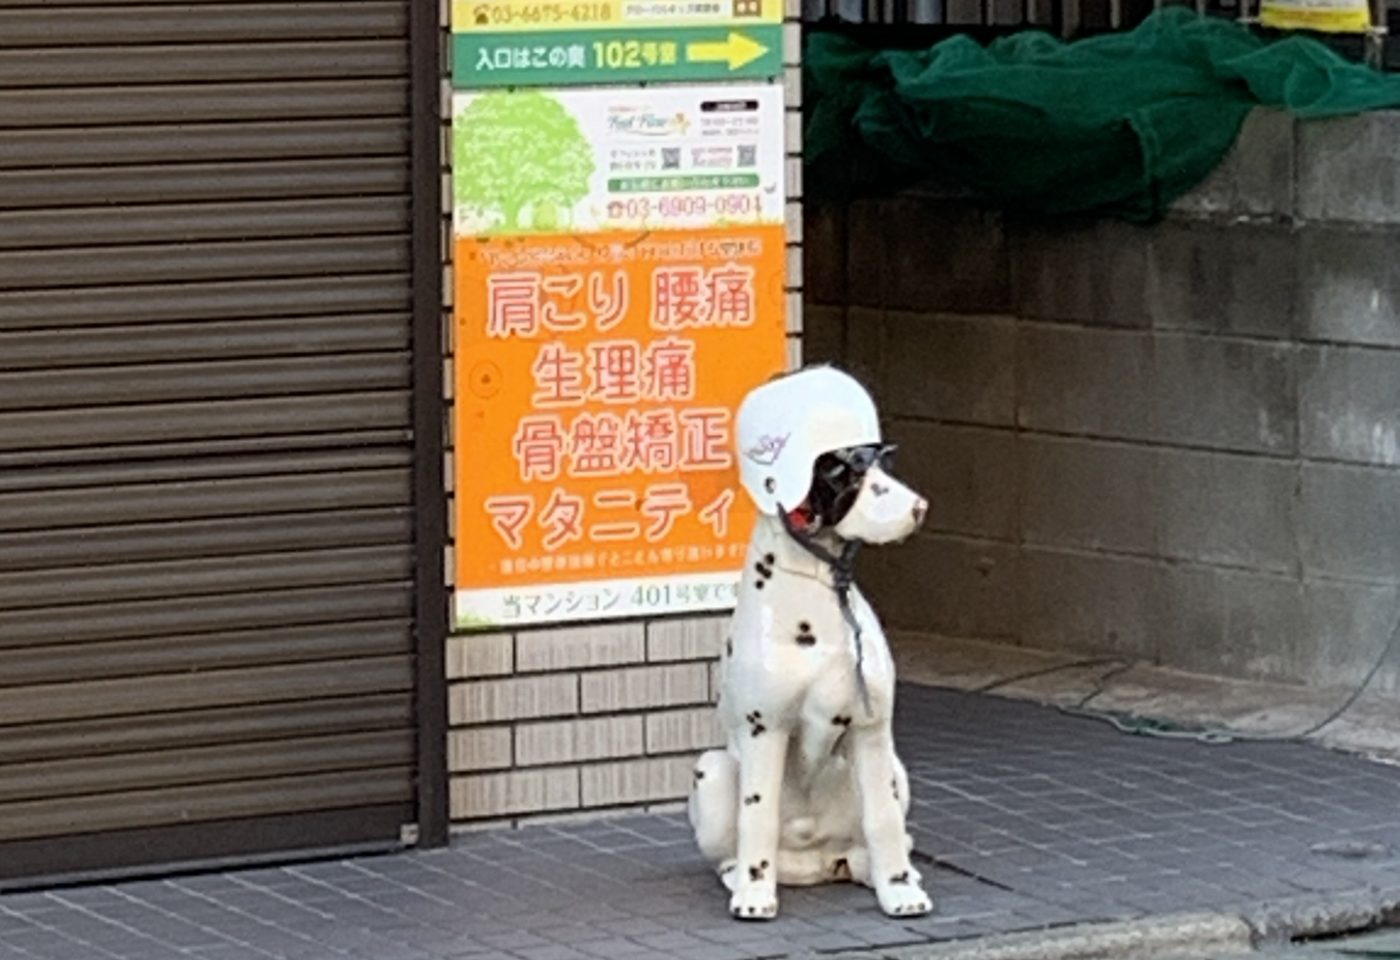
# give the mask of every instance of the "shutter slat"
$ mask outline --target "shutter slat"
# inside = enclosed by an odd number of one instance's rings
[[[410,397],[408,391],[385,391],[377,394],[330,394],[308,397],[225,400],[203,403],[177,403],[35,411],[0,414],[0,450],[73,447],[96,435],[111,443],[136,443],[144,441],[217,437],[247,437],[273,434],[294,435],[359,428],[368,429],[410,425]]]
[[[152,789],[119,794],[97,794],[58,800],[49,799],[0,805],[0,842],[61,835],[69,836],[137,827],[211,821],[408,802],[412,801],[412,767],[405,766],[314,775],[259,779],[191,787]]]
[[[52,721],[149,713],[156,706],[165,711],[255,703],[287,702],[412,689],[412,675],[408,657],[380,657],[344,661],[334,671],[319,663],[208,671],[192,675],[154,676],[74,683],[47,684],[8,689],[0,702],[0,729],[9,724],[45,723]]]
[[[193,122],[348,117],[390,117],[403,114],[409,93],[406,81],[382,79],[374,80],[165,85],[112,87],[47,88],[0,91],[0,129],[23,127],[33,128],[178,122],[184,118]]]
[[[259,160],[236,163],[172,163],[156,166],[94,167],[90,166],[5,171],[4,159],[0,157],[0,210],[49,209],[125,204],[167,204],[222,200],[263,201],[287,198],[366,197],[376,195],[407,195],[407,167],[400,156],[384,157],[358,156],[352,159]]]
[[[271,241],[250,240],[191,244],[159,244],[82,249],[0,252],[0,291],[124,283],[148,283],[173,279],[188,283],[200,281],[265,277],[272,278],[333,275],[408,270],[409,264],[408,238],[402,234]]]
[[[84,644],[82,659],[74,658],[72,649],[64,645],[0,650],[0,688],[106,679],[309,662],[330,662],[411,652],[412,624],[408,621],[376,620],[356,623],[325,624]]]
[[[87,50],[57,51],[51,48],[13,49],[0,53],[0,88],[238,81],[263,81],[273,78],[289,80],[360,77],[380,78],[401,76],[406,70],[407,46],[403,39],[286,43],[172,44],[153,46],[131,45],[95,47]],[[5,18],[0,12],[0,30]]]
[[[305,550],[231,557],[202,557],[49,570],[0,573],[0,607],[14,611],[62,604],[99,604],[118,599],[140,600],[176,596],[186,597],[329,585],[398,582],[412,578],[411,556],[397,545]]]
[[[74,247],[77,239],[85,246],[142,243],[191,243],[215,240],[340,237],[360,232],[375,234],[405,233],[409,228],[409,202],[406,196],[313,200],[90,208],[0,212],[0,251]]]
[[[91,567],[139,561],[178,559],[192,554],[207,558],[297,550],[309,543],[331,548],[402,543],[411,537],[412,513],[404,506],[247,517],[138,524],[92,528],[56,529],[0,535],[0,575],[19,570],[34,571],[65,567]],[[4,670],[0,670],[0,684],[7,679]]]
[[[43,530],[55,528],[277,514],[306,510],[403,505],[409,501],[411,477],[408,469],[378,468],[265,476],[223,478],[167,483],[134,483],[66,489],[41,488],[0,495],[0,530]]]
[[[307,316],[371,310],[407,311],[410,301],[409,275],[405,272],[380,272],[362,276],[326,275],[269,280],[216,281],[187,284],[152,282],[119,287],[103,286],[0,292],[0,331],[170,321]]]
[[[390,390],[410,386],[409,356],[404,352],[377,352],[347,355],[78,368],[66,370],[34,370],[0,375],[0,412],[69,408],[105,404],[157,403],[190,400],[240,399],[268,395],[324,394],[354,390]]]
[[[0,784],[0,805],[43,798],[50,799],[148,789],[169,789],[184,786],[293,775],[408,765],[412,761],[413,737],[410,730],[394,730],[214,747],[189,747],[176,751],[141,754],[118,754],[97,758],[64,759],[10,766]]]
[[[162,723],[153,724],[139,714],[125,717],[55,722],[32,728],[4,727],[6,736],[0,737],[0,765],[58,757],[101,756],[110,752],[130,752],[178,749],[182,747],[258,741],[341,732],[401,728],[412,723],[413,697],[403,692],[334,699],[311,700],[300,703],[258,704],[184,711],[162,715]]]
[[[230,164],[254,160],[286,160],[296,158],[375,158],[407,154],[410,127],[400,116],[366,118],[305,119],[291,122],[249,120],[241,123],[176,123],[132,126],[89,125],[80,130],[20,129],[7,131],[0,157],[0,169],[37,169],[107,164],[118,179],[127,171],[121,165],[168,163]]]
[[[220,321],[92,328],[77,337],[62,329],[0,333],[0,371],[49,370],[77,367],[158,362],[169,358],[227,360],[282,356],[316,356],[355,352],[403,351],[409,348],[408,317],[397,312],[294,319]]]
[[[193,3],[137,4],[93,3],[86,5],[56,2],[0,4],[0,48],[61,47],[222,41],[277,40],[294,37],[300,40],[407,37],[407,8],[404,2],[326,2],[322,0],[275,3]]]
[[[0,648],[16,648],[36,645],[71,644],[129,638],[177,636],[196,633],[363,620],[384,617],[407,617],[411,615],[412,587],[407,583],[324,587],[254,593],[145,600],[119,600],[103,604],[100,608],[65,606],[0,612]]]

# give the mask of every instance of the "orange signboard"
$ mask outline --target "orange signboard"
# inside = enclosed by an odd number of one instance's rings
[[[733,415],[747,390],[783,369],[785,362],[784,228],[780,224],[646,233],[537,234],[455,238],[455,620],[459,627],[513,625],[730,608],[755,512],[738,481],[733,439]]]

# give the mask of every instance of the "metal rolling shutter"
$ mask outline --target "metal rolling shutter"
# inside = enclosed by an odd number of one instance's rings
[[[413,466],[411,372],[409,0],[70,4],[53,0],[0,0],[0,880],[291,848],[394,840],[415,815]]]

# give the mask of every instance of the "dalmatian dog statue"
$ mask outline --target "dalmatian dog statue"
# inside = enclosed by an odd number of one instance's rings
[[[912,847],[905,825],[910,800],[907,774],[894,749],[891,726],[895,679],[891,653],[875,613],[852,582],[852,564],[859,545],[894,543],[913,534],[923,521],[928,503],[887,473],[892,447],[883,444],[874,402],[857,380],[831,367],[816,366],[773,379],[748,394],[736,417],[741,480],[762,513],[751,540],[737,606],[721,663],[719,712],[728,747],[705,752],[697,763],[688,807],[700,851],[713,862],[731,895],[729,910],[738,919],[768,919],[777,916],[777,886],[852,881],[874,888],[881,910],[897,918],[926,914],[933,907],[909,858]]]

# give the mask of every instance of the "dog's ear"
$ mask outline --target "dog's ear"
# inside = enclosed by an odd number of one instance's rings
[[[823,528],[833,527],[839,524],[848,512],[855,501],[861,481],[862,473],[851,466],[843,459],[840,452],[833,452],[822,455],[815,461],[808,495],[813,514]]]

